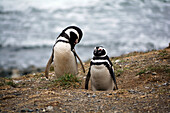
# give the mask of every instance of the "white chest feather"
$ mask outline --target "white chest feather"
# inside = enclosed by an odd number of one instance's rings
[[[71,47],[69,43],[66,43],[60,42],[56,44],[54,48],[54,69],[57,76],[61,76],[65,74],[75,74],[73,75],[77,74],[77,64],[76,59],[72,51],[71,52]]]
[[[91,77],[92,89],[93,91],[100,90],[113,90],[113,81],[112,79],[109,71],[105,65],[92,65],[91,68]]]

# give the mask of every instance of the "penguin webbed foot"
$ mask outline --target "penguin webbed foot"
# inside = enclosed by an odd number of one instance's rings
[[[49,79],[47,75],[46,78],[47,79]]]
[[[88,86],[85,86],[85,89],[88,90]]]
[[[113,90],[118,90],[118,87],[114,87]]]

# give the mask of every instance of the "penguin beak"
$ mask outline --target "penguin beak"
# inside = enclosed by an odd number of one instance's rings
[[[103,49],[98,49],[98,51],[101,51]]]

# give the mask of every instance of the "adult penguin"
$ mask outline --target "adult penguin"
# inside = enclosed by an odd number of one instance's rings
[[[85,71],[83,64],[81,60],[75,51],[75,49],[74,48],[77,43],[79,43],[83,35],[81,29],[76,26],[70,26],[66,28],[65,28],[57,38],[56,42],[53,47],[52,52],[52,54],[46,66],[45,73],[46,78],[48,78],[48,73],[52,62],[54,62],[54,68],[55,74],[58,78],[59,77],[65,74],[71,74],[76,75],[78,72],[78,67],[76,57],[78,58],[82,66],[84,73]]]

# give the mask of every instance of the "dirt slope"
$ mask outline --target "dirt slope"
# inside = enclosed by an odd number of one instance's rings
[[[99,91],[95,92],[90,90],[85,90],[84,87],[85,74],[81,71],[81,65],[78,77],[83,81],[81,82],[74,82],[70,88],[63,86],[51,78],[55,74],[52,70],[50,74],[51,79],[49,80],[45,79],[44,73],[37,73],[26,75],[22,77],[13,79],[5,78],[0,78],[0,112],[6,112],[4,111],[13,112],[116,112],[143,112],[155,112],[166,113],[170,112],[170,85],[170,48],[165,49],[156,51],[152,51],[144,53],[139,52],[135,52],[120,56],[121,57],[110,58],[114,65],[119,90],[113,91]],[[89,62],[85,62],[86,74],[89,66]]]

